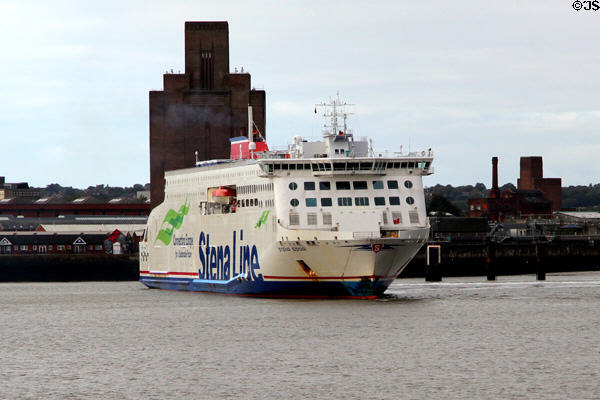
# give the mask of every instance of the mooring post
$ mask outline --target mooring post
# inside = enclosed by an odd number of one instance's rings
[[[492,281],[496,280],[495,261],[496,256],[496,252],[495,243],[488,238],[486,246],[486,266],[487,280]]]
[[[426,252],[425,281],[430,282],[438,282],[442,280],[441,269],[440,265],[441,263],[441,245],[427,245]]]
[[[535,245],[536,265],[536,279],[539,280],[544,280],[546,279],[546,275],[544,265],[544,252],[545,248],[543,245],[536,241]]]

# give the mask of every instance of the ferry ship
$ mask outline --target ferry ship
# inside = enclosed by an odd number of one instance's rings
[[[433,173],[431,149],[417,152],[375,153],[370,140],[356,137],[347,128],[347,103],[340,101],[339,95],[327,103],[319,104],[328,120],[321,140],[311,141],[296,136],[286,150],[270,150],[253,123],[249,108],[248,137],[231,138],[231,158],[197,162],[195,167],[165,172],[165,200],[151,212],[140,248],[140,282],[151,288],[269,297],[311,297],[376,298],[382,294],[414,256],[428,237],[429,227],[426,215],[422,176]]]

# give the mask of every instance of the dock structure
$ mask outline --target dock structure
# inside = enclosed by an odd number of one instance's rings
[[[591,219],[574,223],[573,219],[579,214],[569,213],[568,218],[558,212],[553,220],[488,225],[485,218],[430,217],[431,230],[430,238],[403,273],[402,277],[417,276],[425,276],[429,281],[431,270],[431,248],[439,247],[440,262],[434,266],[442,276],[457,276],[474,275],[485,276],[492,282],[498,275],[519,274],[535,274],[537,280],[544,280],[547,272],[586,270],[595,270],[600,268],[600,220],[599,215],[584,214]]]

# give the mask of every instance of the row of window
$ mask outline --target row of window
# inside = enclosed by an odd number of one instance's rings
[[[369,197],[354,197],[354,206],[369,206]],[[337,200],[338,206],[352,206],[353,204],[352,197],[339,197]],[[399,196],[390,196],[388,199],[388,205],[400,205],[401,203]],[[386,201],[385,197],[374,197],[374,206],[386,206]],[[305,198],[305,203],[306,207],[317,207],[317,198]],[[320,203],[321,207],[332,207],[332,198],[321,198]],[[296,207],[300,204],[298,199],[294,198],[290,200],[290,204],[292,207]],[[411,205],[415,202],[414,198],[409,196],[405,200],[407,204]]]
[[[241,208],[244,207],[263,207],[263,205],[268,208],[274,207],[274,200],[270,199],[266,200],[260,200],[255,198],[253,199],[239,199],[237,202],[237,206]]]
[[[300,225],[300,214],[296,213],[289,213],[289,225],[294,226]],[[317,213],[307,213],[306,218],[307,216],[306,225],[318,225]],[[332,215],[329,213],[322,213],[322,225],[332,225]]]
[[[266,191],[273,191],[273,183],[267,183],[263,184],[245,185],[235,187],[236,188],[237,194],[249,194]]]
[[[49,251],[53,251],[53,245],[15,245],[11,247],[10,245],[1,246],[4,252],[10,252],[12,248],[15,251],[30,251],[28,250],[43,252]],[[90,251],[94,250],[103,250],[103,245],[73,245],[77,248],[81,248],[82,249],[87,247]],[[71,245],[56,245],[56,248],[58,251],[71,250],[73,246]]]
[[[399,212],[391,212],[391,222],[388,218],[388,212],[384,211],[382,213],[382,221],[384,225],[390,224],[395,225],[402,224],[402,214]],[[310,212],[306,214],[306,225],[318,225],[318,215],[314,212]],[[300,225],[300,214],[295,212],[289,212],[289,225],[294,226]],[[324,211],[322,214],[322,225],[332,225],[332,214]],[[411,224],[419,224],[419,216],[417,211],[409,211],[409,220]]]
[[[203,174],[199,175],[197,174],[174,177],[168,177],[165,184],[166,186],[182,184],[191,184],[198,183],[204,181],[222,181],[228,178],[249,176],[254,175],[258,175],[259,170],[253,168],[251,169],[247,168],[243,170],[237,170],[237,172],[233,172],[217,174]]]
[[[368,190],[368,185],[367,181],[336,181],[335,184],[336,190],[351,190],[351,186],[355,190]],[[319,190],[331,190],[331,182],[327,181],[319,181]],[[311,181],[307,181],[303,183],[305,191],[315,190],[316,186],[315,182]],[[372,181],[373,189],[379,190],[380,189],[384,189],[384,183],[380,180]],[[387,189],[398,189],[398,182],[395,180],[387,180]],[[291,182],[288,186],[290,190],[295,191],[298,187],[297,182]],[[412,188],[413,184],[410,180],[406,180],[403,185],[408,189]]]
[[[333,171],[361,171],[389,169],[393,168],[412,169],[416,168],[421,169],[427,169],[430,165],[430,161],[392,162],[378,161],[374,162],[334,162],[302,163],[298,164],[292,163],[285,163],[263,164],[263,170],[267,173],[280,170],[292,170]],[[315,155],[316,159],[323,155]]]

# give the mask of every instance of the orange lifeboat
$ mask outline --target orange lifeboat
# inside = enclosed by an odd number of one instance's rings
[[[212,191],[212,196],[215,197],[226,197],[230,196],[232,197],[236,195],[236,190],[231,188],[223,187],[220,188]]]

